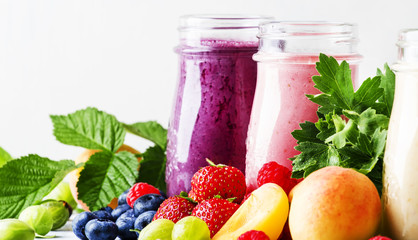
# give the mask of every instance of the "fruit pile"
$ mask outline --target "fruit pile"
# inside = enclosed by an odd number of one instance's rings
[[[73,230],[77,237],[84,240],[114,239],[118,237],[122,240],[136,239],[141,240],[211,240],[252,240],[331,239],[369,239],[376,232],[380,217],[380,198],[374,185],[366,176],[353,170],[339,167],[327,167],[316,171],[303,180],[292,179],[290,170],[274,162],[266,163],[259,171],[257,181],[259,187],[250,193],[246,193],[245,175],[234,167],[214,164],[208,160],[209,165],[196,172],[192,178],[190,192],[167,198],[160,190],[146,183],[138,183],[118,197],[118,205],[114,210],[108,207],[95,212],[83,212],[73,220]],[[379,239],[386,240],[386,237],[376,236],[373,240]],[[354,225],[352,219],[359,223]]]
[[[73,231],[78,238],[85,240],[97,240],[114,239],[118,237],[123,240],[136,240],[138,237],[138,233],[130,230],[136,229],[136,230],[140,231],[151,222],[161,204],[166,198],[165,194],[156,188],[146,183],[137,183],[118,197],[118,206],[114,209],[107,207],[97,211],[91,212],[83,212],[76,216],[72,223]]]

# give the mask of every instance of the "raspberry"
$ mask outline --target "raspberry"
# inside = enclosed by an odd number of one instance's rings
[[[134,202],[140,197],[144,195],[153,193],[154,194],[160,194],[160,191],[156,188],[153,186],[149,184],[140,182],[141,183],[137,183],[134,185],[132,187],[129,191],[126,200],[126,201],[133,209]]]
[[[270,239],[263,231],[251,230],[240,235],[237,240],[270,240]]]
[[[391,240],[393,239],[383,236],[376,236],[369,239],[370,240]]]
[[[287,195],[295,185],[301,181],[302,180],[296,179],[292,179],[291,176],[291,171],[287,168],[277,163],[278,162],[270,161],[272,162],[265,163],[258,173],[257,182],[259,187],[264,184],[267,183],[274,183],[278,185],[283,188],[284,192],[285,191]]]

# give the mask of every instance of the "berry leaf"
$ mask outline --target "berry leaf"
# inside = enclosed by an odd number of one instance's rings
[[[13,159],[12,158],[9,154],[9,153],[4,150],[4,149],[0,147],[0,167],[1,167],[9,161]]]
[[[0,170],[0,219],[11,218],[16,218],[22,210],[40,200],[55,188],[63,179],[67,174],[76,168],[74,161],[68,160],[54,161],[35,155],[29,155],[7,162]]]
[[[124,124],[123,126],[131,133],[146,139],[154,143],[160,147],[164,150],[166,149],[167,141],[167,130],[164,128],[158,123],[154,121],[150,121],[146,122],[138,122],[130,125]]]
[[[98,210],[110,203],[113,198],[117,197],[134,184],[137,176],[138,161],[134,154],[126,151],[115,153],[104,151],[93,154],[85,164],[84,168],[80,173],[80,177],[77,183],[78,193],[79,198],[88,206],[91,211]]]
[[[114,116],[98,110],[95,108],[87,108],[65,116],[63,115],[52,115],[50,116],[54,126],[54,134],[57,140],[65,144],[83,147],[89,149],[93,149],[116,152],[120,147],[123,144],[126,132],[121,123],[120,124]]]
[[[142,159],[140,163],[139,175],[138,182],[145,182],[154,186],[164,192],[166,191],[165,175],[166,161],[166,156],[163,150],[158,146],[154,146],[149,148],[141,155]]]

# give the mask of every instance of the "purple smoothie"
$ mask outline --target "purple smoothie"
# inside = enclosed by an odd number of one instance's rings
[[[246,147],[245,143],[256,84],[256,63],[252,60],[252,56],[257,50],[257,43],[247,42],[206,40],[201,42],[202,46],[206,46],[205,51],[189,51],[190,49],[179,49],[180,61],[180,74],[174,106],[169,125],[168,136],[166,178],[168,195],[175,195],[183,191],[189,191],[191,179],[194,173],[202,167],[207,166],[206,157],[217,163],[221,163],[238,167],[243,173],[245,169],[245,163]]]

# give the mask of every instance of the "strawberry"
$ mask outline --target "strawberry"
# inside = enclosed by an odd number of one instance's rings
[[[230,202],[230,200],[217,198],[213,198],[211,199],[205,200],[198,204],[193,210],[192,215],[201,219],[206,222],[211,233],[211,238],[217,233],[226,222],[235,212],[239,208],[238,204]]]
[[[259,187],[266,183],[275,183],[281,187],[282,187],[286,194],[290,194],[289,193],[295,185],[301,181],[301,179],[292,179],[291,176],[291,171],[287,168],[282,165],[281,165],[276,162],[272,161],[271,162],[265,163],[261,169],[259,170],[257,178],[257,183]]]
[[[237,240],[270,240],[270,239],[267,234],[266,235],[263,231],[251,230],[240,235]]]
[[[231,198],[235,198],[234,202],[239,203],[241,202],[243,198],[246,191],[246,187],[245,178],[244,174],[238,169],[234,167],[230,166],[220,165],[216,165],[208,159],[207,160],[210,165],[203,168],[197,171],[193,176],[191,182],[192,196],[195,201],[200,202],[207,199],[210,199],[217,195],[224,199]]]
[[[134,202],[140,197],[144,195],[153,193],[156,194],[160,194],[160,192],[158,189],[151,185],[146,183],[141,182],[133,185],[129,191],[126,198],[126,202],[133,208]]]
[[[392,239],[387,237],[381,236],[376,236],[369,239],[370,240],[392,240]]]
[[[178,196],[171,197],[167,199],[161,204],[156,213],[154,216],[153,220],[160,219],[167,219],[172,221],[175,223],[181,219],[187,216],[190,216],[197,203],[188,198],[186,193],[183,192]]]

